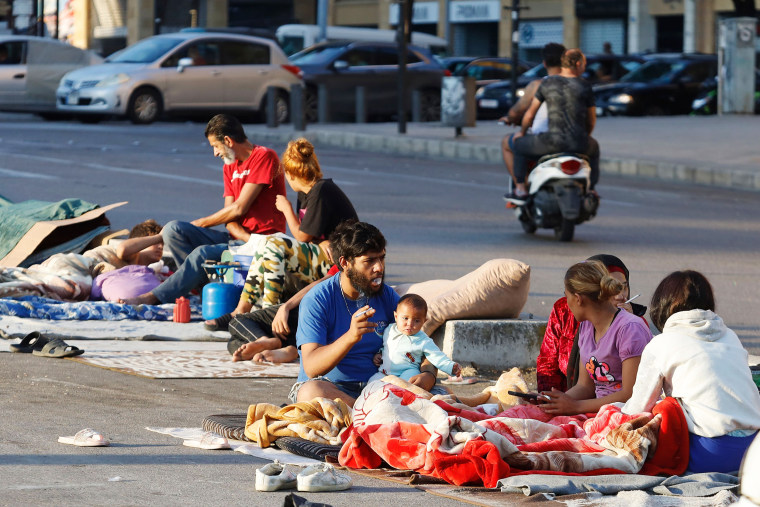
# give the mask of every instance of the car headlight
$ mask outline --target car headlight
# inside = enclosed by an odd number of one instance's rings
[[[517,97],[519,98],[523,97],[525,93],[525,89],[523,88],[519,89],[516,92]]]
[[[692,103],[692,109],[700,109],[704,107],[710,103],[712,98],[713,97],[707,96],[704,97],[695,99]]]
[[[119,73],[108,77],[99,81],[94,87],[104,87],[113,86],[125,83],[131,78],[127,74],[123,73]]]
[[[480,87],[476,90],[475,97],[476,99],[481,97],[484,93],[485,91],[485,87]]]
[[[609,102],[613,103],[624,104],[628,104],[632,103],[634,99],[633,98],[630,94],[622,93],[624,94],[613,95],[615,96],[610,97]]]

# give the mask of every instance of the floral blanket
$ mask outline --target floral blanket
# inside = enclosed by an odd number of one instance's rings
[[[675,401],[663,402],[651,413],[624,415],[616,405],[606,405],[594,416],[561,416],[552,418],[533,405],[518,405],[493,417],[476,410],[461,410],[441,401],[430,401],[394,385],[376,381],[367,386],[353,407],[353,422],[340,453],[340,464],[353,468],[378,468],[384,462],[391,466],[441,478],[455,485],[478,484],[495,488],[499,479],[522,473],[554,473],[577,475],[621,473],[683,473],[688,463],[688,434],[684,415]]]

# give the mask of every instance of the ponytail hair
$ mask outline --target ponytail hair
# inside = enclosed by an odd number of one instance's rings
[[[282,162],[281,165],[287,175],[309,182],[315,182],[322,178],[323,174],[318,160],[311,142],[304,138],[299,138],[289,142],[287,147],[281,158]]]
[[[611,276],[609,272],[603,263],[599,261],[583,261],[570,267],[566,273],[564,280],[565,287],[568,292],[585,296],[593,302],[603,302],[618,294],[623,290],[624,286],[620,281]]]

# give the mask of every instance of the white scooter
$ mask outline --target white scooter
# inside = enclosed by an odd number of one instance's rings
[[[585,156],[572,153],[558,153],[542,157],[528,176],[528,196],[523,203],[516,206],[516,214],[525,232],[532,235],[539,228],[553,228],[557,239],[565,243],[573,240],[575,225],[592,219],[596,214],[599,204],[599,199],[595,192],[589,192],[591,168]]]

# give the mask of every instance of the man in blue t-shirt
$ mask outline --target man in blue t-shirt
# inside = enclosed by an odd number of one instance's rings
[[[372,375],[378,371],[372,359],[382,346],[382,338],[385,327],[394,321],[394,311],[400,296],[384,282],[386,240],[377,228],[364,222],[348,221],[338,226],[330,237],[332,257],[339,264],[340,272],[312,289],[301,302],[296,338],[301,362],[299,377],[289,396],[291,402],[312,400],[317,397],[332,399],[339,398],[351,406]],[[435,367],[423,361],[420,374],[411,379],[412,383],[429,391],[435,384]]]

